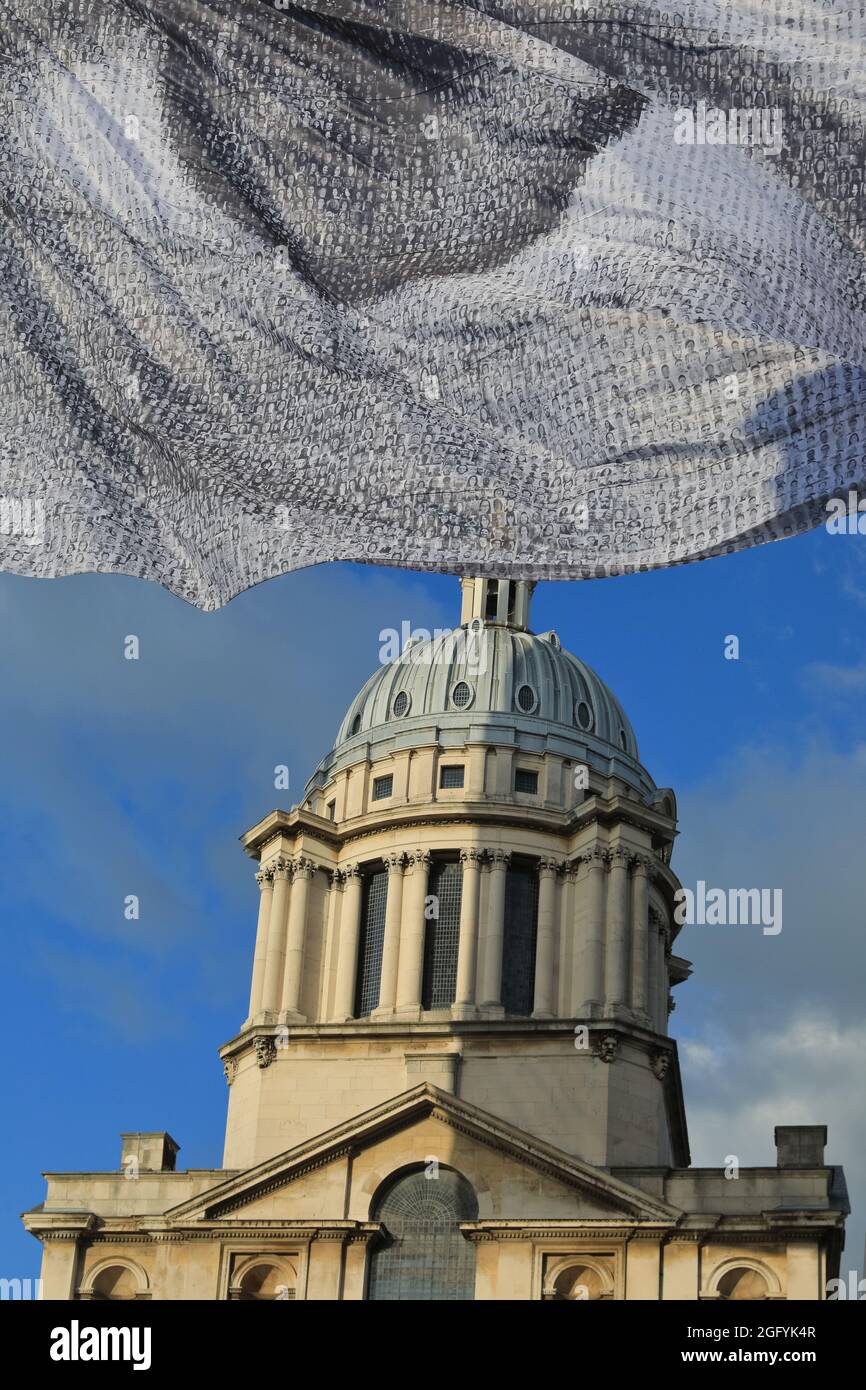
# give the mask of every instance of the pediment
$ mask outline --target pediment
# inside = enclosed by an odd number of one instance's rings
[[[674,1222],[680,1211],[602,1170],[593,1167],[429,1083],[424,1083],[230,1179],[165,1213],[173,1225],[203,1222],[246,1222],[335,1223],[349,1215],[356,1221],[366,1221],[377,1189],[389,1175],[411,1165],[440,1163],[463,1172],[479,1194],[479,1216],[500,1219]]]

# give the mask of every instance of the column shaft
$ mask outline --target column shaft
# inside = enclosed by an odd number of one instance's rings
[[[570,862],[565,869],[560,899],[559,929],[560,937],[559,962],[559,980],[557,1012],[560,1017],[567,1018],[573,1016],[584,997],[578,977],[581,966],[579,951],[576,875],[576,866]]]
[[[354,1015],[363,892],[363,880],[357,865],[344,866],[343,873],[345,886],[340,926],[340,938],[335,996],[334,1019],[340,1022],[350,1020]]]
[[[404,867],[402,854],[393,854],[387,857],[388,880],[383,950],[378,1004],[375,1014],[393,1011],[396,1001],[402,912]]]
[[[273,1013],[279,1012],[286,948],[286,930],[290,884],[289,879],[289,861],[281,858],[273,864],[273,895],[270,915],[262,993],[262,1010]]]
[[[606,1001],[608,1005],[625,1005],[628,1001],[629,933],[629,902],[628,853],[623,847],[616,847],[612,852],[607,910],[606,939],[607,950]]]
[[[260,896],[249,1006],[249,1020],[253,1019],[262,1009],[262,1002],[267,946],[268,931],[273,895],[273,874],[268,870],[257,872],[256,877],[260,890]]]
[[[300,1016],[300,1002],[303,979],[304,946],[310,883],[315,870],[313,864],[308,859],[298,859],[293,866],[293,881],[289,908],[285,967],[282,1001],[282,1010],[291,1015]]]
[[[649,925],[648,914],[649,860],[639,856],[635,864],[632,888],[632,1007],[638,1013],[646,1015],[651,1011],[648,978],[649,960]]]
[[[483,978],[480,991],[482,1007],[501,1008],[502,969],[506,883],[507,870],[511,857],[509,853],[497,850],[490,854],[490,880],[488,896],[487,925],[485,940]]]
[[[557,863],[553,860],[541,860],[538,865],[539,881],[536,946],[536,960],[533,1017],[549,1018],[554,1015],[553,983],[554,977],[554,954],[556,942],[556,879]]]
[[[421,1008],[422,975],[425,929],[426,924],[424,912],[431,856],[429,852],[418,850],[412,857],[412,865],[404,895],[398,966],[396,1008],[400,1010],[415,1011]]]
[[[605,898],[605,862],[601,851],[597,849],[584,857],[585,870],[580,889],[585,901],[585,916],[583,957],[584,993],[582,1012],[592,1015],[593,1007],[600,1008],[604,1000],[604,963],[605,955],[604,920]]]
[[[464,1014],[473,1013],[476,999],[476,970],[479,916],[480,872],[480,853],[475,848],[461,851],[462,880],[457,972],[454,1012]]]

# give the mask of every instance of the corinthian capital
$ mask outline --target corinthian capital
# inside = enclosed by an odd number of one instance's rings
[[[510,852],[499,849],[487,850],[487,856],[492,868],[497,869],[506,869],[510,865],[512,856]]]
[[[576,865],[582,863],[586,865],[587,870],[598,869],[604,870],[606,865],[606,851],[601,847],[597,845],[583,852],[575,860]]]
[[[284,856],[280,855],[271,861],[270,867],[273,873],[274,879],[287,879],[291,871],[291,861]]]
[[[432,861],[432,853],[428,850],[418,848],[407,856],[407,868],[413,868],[428,867]]]
[[[384,862],[389,873],[397,873],[403,871],[406,857],[402,852],[399,853],[393,852],[384,856]]]
[[[317,866],[308,858],[301,856],[292,861],[292,872],[294,877],[309,879],[312,878]]]
[[[537,866],[539,874],[555,874],[558,870],[560,866],[560,861],[556,859],[548,857],[544,857],[537,860]]]
[[[460,860],[464,867],[468,864],[475,866],[479,866],[483,853],[478,848],[473,847],[460,850]]]
[[[255,878],[261,891],[265,889],[266,885],[272,884],[274,875],[273,867],[270,865],[256,872]]]
[[[652,866],[652,860],[646,854],[636,854],[632,859],[632,865],[635,874],[640,874],[648,877]]]

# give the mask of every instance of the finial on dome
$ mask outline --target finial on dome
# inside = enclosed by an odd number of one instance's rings
[[[462,598],[461,624],[465,626],[477,618],[486,624],[497,625],[522,631],[528,631],[530,600],[535,587],[535,581],[519,579],[502,579],[473,577],[461,579]]]

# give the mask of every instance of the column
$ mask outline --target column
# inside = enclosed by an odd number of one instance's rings
[[[487,927],[484,954],[484,975],[480,990],[482,1007],[501,1009],[501,991],[505,904],[506,876],[511,857],[510,853],[500,850],[489,851],[490,881],[488,898]]]
[[[456,989],[453,1011],[455,1017],[467,1017],[475,1013],[476,987],[476,964],[478,947],[480,877],[481,852],[476,848],[461,850],[462,880]]]
[[[629,856],[625,847],[617,846],[612,850],[610,860],[610,878],[607,907],[606,936],[607,951],[606,972],[606,1002],[608,1006],[620,1006],[628,1003],[629,933],[628,929],[629,887],[628,872]]]
[[[562,888],[560,896],[559,935],[559,982],[557,1012],[560,1017],[568,1018],[573,1016],[583,999],[583,993],[577,976],[580,969],[578,931],[576,880],[579,862],[568,862],[564,867]]]
[[[632,888],[632,1006],[636,1013],[646,1016],[650,1014],[650,998],[648,985],[649,943],[648,897],[650,861],[646,856],[637,856],[634,861]]]
[[[663,1033],[660,997],[660,983],[664,963],[663,952],[660,945],[660,928],[657,914],[653,908],[648,908],[649,974],[648,1006],[654,1030]]]
[[[290,1016],[288,1021],[303,1021],[300,1011],[300,1001],[303,977],[304,944],[310,884],[315,868],[310,859],[300,858],[293,863],[293,881],[289,908],[285,968],[282,1001],[282,1010]]]
[[[323,957],[321,994],[318,1018],[324,1021],[332,1019],[334,994],[336,985],[336,973],[339,944],[340,914],[342,891],[342,879],[338,871],[328,871],[328,880],[325,939]]]
[[[536,960],[533,1017],[549,1018],[554,1016],[553,982],[554,978],[554,953],[556,942],[556,876],[558,865],[554,859],[541,859],[538,863],[539,886],[536,945]]]
[[[257,872],[255,876],[260,890],[260,896],[249,1007],[248,1021],[250,1021],[261,1011],[267,948],[268,929],[273,895],[273,871],[269,868]]]
[[[262,1010],[275,1014],[279,1011],[286,949],[286,933],[290,880],[290,861],[280,856],[271,865],[273,873],[273,888],[262,993]]]
[[[409,878],[404,897],[398,966],[396,1009],[408,1012],[420,1012],[425,928],[426,923],[424,914],[431,852],[418,849],[411,857]]]
[[[373,1012],[372,1017],[392,1012],[396,1002],[403,892],[404,855],[393,853],[385,857],[388,875],[385,925],[378,1006]]]
[[[669,1013],[668,1006],[670,990],[669,963],[670,949],[668,943],[668,935],[666,927],[662,925],[659,934],[659,949],[660,965],[659,990],[660,1030],[663,1034],[668,1034],[668,1025]]]
[[[340,938],[335,996],[334,1019],[340,1022],[351,1020],[354,1014],[363,891],[363,880],[358,863],[343,866],[344,895],[340,927]]]
[[[601,1009],[604,999],[604,959],[605,953],[604,930],[605,884],[605,859],[599,847],[581,857],[586,867],[581,886],[581,893],[585,901],[585,942],[583,950],[584,999],[581,1011],[591,1018]]]

